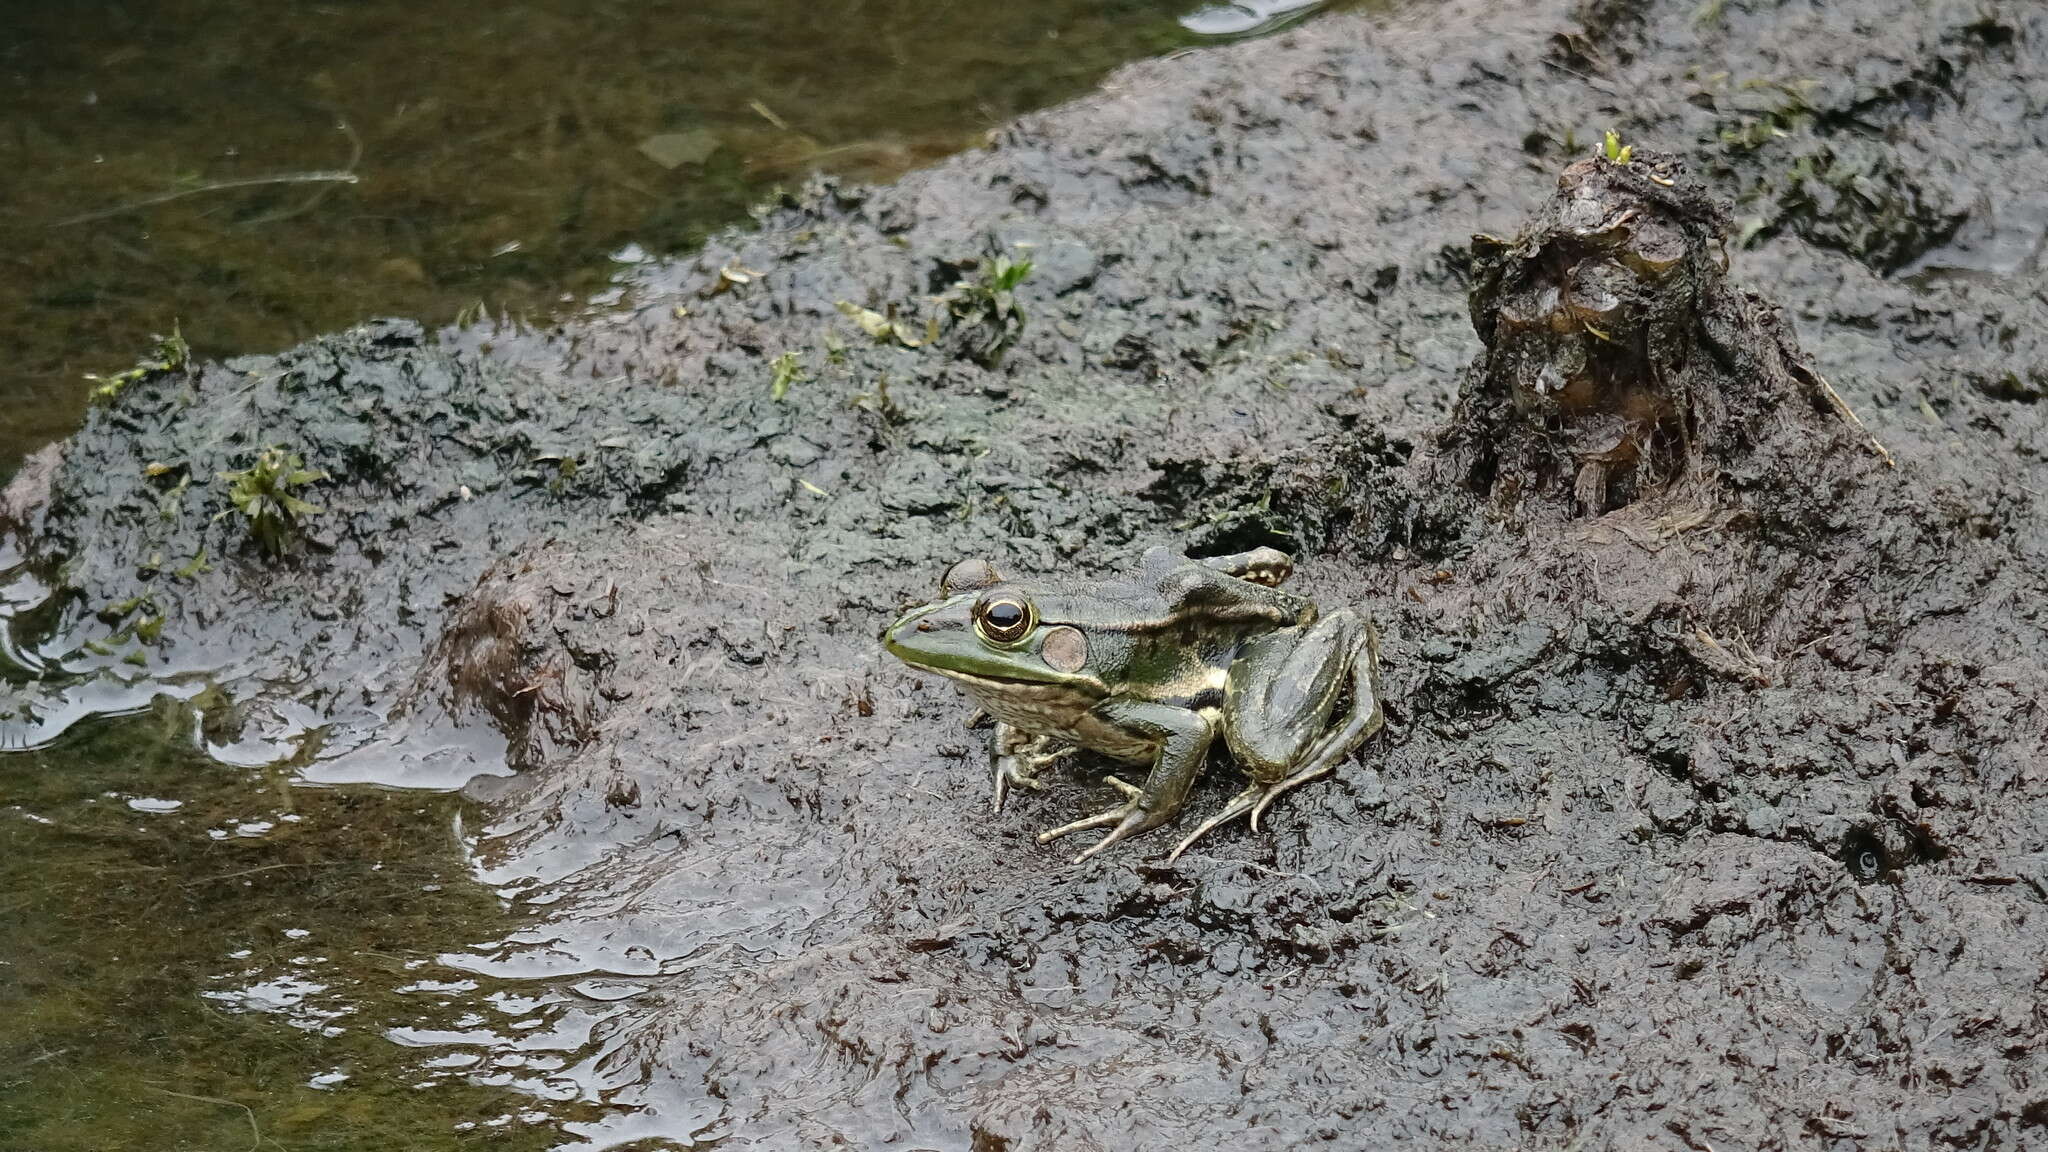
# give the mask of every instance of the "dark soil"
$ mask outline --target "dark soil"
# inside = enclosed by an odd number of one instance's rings
[[[556,968],[640,985],[591,1035],[578,1083],[618,1109],[591,1141],[658,1135],[735,1147],[1151,1148],[2020,1148],[2048,1140],[2048,571],[2041,276],[2048,10],[2020,3],[1453,3],[1382,22],[1333,17],[1274,40],[1131,67],[1093,100],[1017,123],[991,148],[879,189],[818,185],[640,287],[632,312],[550,331],[374,324],[285,353],[132,385],[71,442],[34,532],[69,584],[79,664],[234,678],[240,725],[303,751],[307,778],[448,786],[486,770],[488,875],[540,914]],[[990,817],[981,744],[956,693],[887,661],[872,637],[955,558],[982,554],[1024,571],[1106,574],[1165,540],[1295,547],[1304,589],[1379,623],[1390,724],[1351,764],[1164,867],[1165,833],[1076,868],[1032,834],[1110,798],[1096,763]],[[914,340],[959,267],[1021,243],[1037,266],[1017,292],[1029,322],[995,369],[953,354],[986,344],[959,332],[918,348],[870,340],[836,303],[896,316]],[[325,508],[279,563],[260,556],[212,478],[281,442],[333,475],[306,493]],[[1584,160],[1609,123],[1637,150],[1629,165]],[[788,351],[804,370],[778,401],[769,361]],[[1190,810],[1217,806],[1239,782],[1213,772]],[[155,645],[124,620],[165,617]]]

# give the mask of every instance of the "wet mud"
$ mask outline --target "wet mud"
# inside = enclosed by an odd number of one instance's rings
[[[48,502],[1,502],[43,559],[16,571],[10,600],[52,637],[26,656],[56,670],[12,702],[12,739],[47,740],[77,699],[226,683],[220,732],[299,760],[302,780],[465,788],[489,810],[477,871],[538,926],[444,962],[533,985],[581,1012],[555,1092],[604,1107],[563,1123],[568,1146],[1064,1148],[2023,1148],[2048,1138],[2048,723],[2040,268],[2048,13],[2023,4],[1453,3],[1379,19],[1331,17],[1272,40],[1130,67],[1099,96],[1009,127],[991,147],[879,189],[817,183],[687,263],[651,271],[616,317],[543,330],[374,323],[284,354],[150,376],[107,405],[64,449]],[[888,661],[874,633],[966,555],[1025,571],[1106,574],[1176,539],[1208,551],[1272,543],[1298,552],[1300,588],[1378,622],[1389,726],[1345,766],[1166,867],[1150,837],[1077,867],[1033,834],[1113,797],[1094,761],[989,815],[983,743],[959,694]],[[262,556],[215,478],[281,442],[330,474],[282,559]],[[977,261],[1024,253],[1034,262],[1003,357],[931,302]],[[1190,810],[1213,810],[1239,782],[1212,770]],[[1634,150],[1626,164],[1591,157],[1608,125]]]

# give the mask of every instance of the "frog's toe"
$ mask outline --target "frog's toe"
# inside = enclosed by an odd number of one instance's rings
[[[1251,830],[1256,834],[1263,813],[1279,795],[1295,786],[1329,773],[1334,767],[1333,763],[1323,761],[1271,784],[1254,784],[1235,796],[1218,812],[1199,826],[1179,843],[1166,862],[1171,863],[1203,836],[1218,827],[1249,813]]]
[[[1068,756],[1073,750],[1069,749],[1041,757],[1006,756],[1000,759],[995,766],[993,807],[996,812],[1001,812],[1011,787],[1019,787],[1035,791],[1043,791],[1047,785],[1035,775],[1042,768]]]
[[[991,738],[991,761],[993,769],[994,810],[1000,812],[1012,786],[1042,791],[1045,786],[1038,778],[1038,772],[1075,754],[1079,749],[1077,745],[1063,744],[1047,736],[1028,736],[1018,730],[1005,725],[998,725]]]
[[[1123,792],[1127,798],[1125,804],[1041,833],[1037,839],[1042,845],[1071,833],[1114,824],[1122,820],[1138,806],[1141,790],[1113,776],[1107,776],[1105,781]]]
[[[1136,808],[1129,811],[1108,834],[1095,844],[1075,857],[1073,863],[1080,864],[1122,839],[1151,829],[1164,822],[1165,817],[1141,808]]]
[[[1261,793],[1251,811],[1250,825],[1254,833],[1258,831],[1261,817],[1270,804],[1284,792],[1298,785],[1330,773],[1335,767],[1335,759],[1323,759],[1292,775],[1257,791]]]
[[[1074,863],[1080,863],[1120,840],[1158,826],[1168,818],[1166,814],[1153,812],[1144,807],[1144,790],[1110,775],[1105,781],[1125,794],[1127,798],[1124,803],[1108,810],[1042,833],[1038,838],[1040,843],[1047,843],[1070,833],[1100,827],[1113,826],[1105,837],[1075,858]]]
[[[1143,790],[1139,787],[1130,784],[1113,775],[1104,777],[1104,782],[1114,787],[1124,794],[1129,802],[1135,803],[1143,794]]]
[[[1181,840],[1167,859],[1169,865],[1205,834],[1251,811],[1260,804],[1265,793],[1261,787],[1255,785],[1244,790],[1230,800],[1220,811],[1197,827],[1194,831]]]

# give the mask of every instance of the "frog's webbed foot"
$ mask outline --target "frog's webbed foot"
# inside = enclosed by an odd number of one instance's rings
[[[1040,843],[1046,843],[1070,833],[1098,827],[1115,825],[1105,837],[1076,857],[1074,863],[1082,863],[1117,841],[1158,826],[1170,818],[1169,814],[1147,810],[1144,790],[1110,775],[1105,781],[1123,792],[1127,798],[1124,803],[1108,810],[1042,833],[1038,838]]]
[[[999,725],[991,738],[991,747],[994,788],[993,809],[1000,813],[1011,787],[1021,787],[1035,791],[1044,790],[1045,784],[1037,777],[1040,771],[1074,754],[1079,748],[1045,736],[1027,736],[1006,725]]]
[[[1257,832],[1260,818],[1267,807],[1283,792],[1333,771],[1338,761],[1355,746],[1355,742],[1311,758],[1307,765],[1290,776],[1270,784],[1254,784],[1233,797],[1222,809],[1181,840],[1166,860],[1171,863],[1208,832],[1249,812],[1252,831]]]
[[[1292,575],[1293,563],[1291,556],[1274,548],[1262,546],[1246,552],[1201,558],[1195,562],[1242,580],[1270,587],[1278,587]]]
[[[1038,841],[1045,843],[1077,831],[1100,827],[1111,827],[1106,836],[1074,859],[1079,864],[1119,841],[1167,823],[1179,814],[1215,734],[1210,722],[1202,713],[1162,703],[1111,697],[1092,710],[1097,719],[1118,729],[1154,740],[1158,749],[1143,787],[1137,787],[1111,776],[1106,781],[1126,795],[1125,804],[1041,834]]]

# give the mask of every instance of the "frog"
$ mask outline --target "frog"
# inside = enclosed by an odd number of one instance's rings
[[[1083,750],[1148,770],[1140,785],[1109,775],[1104,782],[1123,794],[1122,803],[1039,834],[1041,844],[1100,827],[1109,831],[1073,859],[1077,865],[1122,841],[1176,821],[1212,752],[1221,744],[1249,779],[1247,786],[1177,843],[1168,864],[1216,828],[1246,815],[1255,834],[1263,814],[1282,793],[1330,773],[1384,726],[1377,631],[1367,618],[1348,608],[1322,613],[1313,601],[1281,586],[1293,573],[1293,557],[1271,546],[1202,558],[1164,545],[1145,550],[1133,576],[1097,581],[1007,579],[987,559],[963,559],[942,574],[938,600],[909,610],[881,631],[882,647],[914,669],[957,682],[988,720],[995,812],[1016,789],[1043,790],[1041,771]]]

